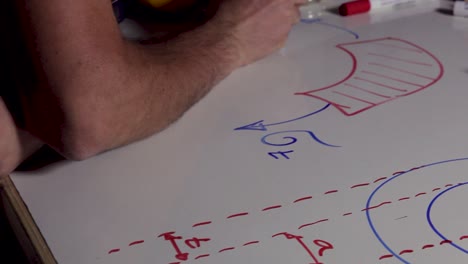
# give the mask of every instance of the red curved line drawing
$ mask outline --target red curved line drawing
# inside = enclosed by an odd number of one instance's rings
[[[404,197],[397,200],[400,201],[408,200],[411,198],[409,197]]]
[[[403,250],[398,254],[400,255],[407,254],[415,252],[414,251],[410,249],[405,249],[407,250]]]
[[[332,190],[328,191],[324,193],[325,195],[329,194],[336,193],[339,191],[337,190]]]
[[[432,244],[429,244],[425,245],[421,248],[424,250],[425,249],[432,248],[435,246]]]
[[[311,226],[316,224],[329,221],[329,219],[323,219],[315,222],[302,225],[298,228],[299,230],[305,227]]]
[[[367,208],[362,209],[361,211],[365,211],[375,209],[387,204],[391,204],[392,202],[390,201],[386,201],[388,202],[382,202],[381,204]]]
[[[235,247],[228,247],[230,248],[226,248],[219,250],[218,254],[219,253],[221,253],[226,251],[230,251],[235,249]]]
[[[449,184],[445,185],[445,187],[451,187],[455,185],[452,184]]]
[[[450,244],[453,242],[450,240],[444,240],[440,242],[440,245],[446,244]]]
[[[255,244],[258,244],[260,242],[258,241],[250,241],[252,242],[248,242],[244,244],[243,245],[243,246],[247,246]]]
[[[120,252],[120,249],[118,248],[114,249],[113,249],[108,252],[108,254],[110,254]]]
[[[283,206],[280,205],[274,205],[276,206],[272,206],[262,209],[262,211],[267,211],[280,208]]]
[[[461,240],[468,239],[468,235],[464,235],[466,236],[461,236],[459,240]]]
[[[417,194],[416,193],[415,197],[419,197],[420,196],[428,194],[426,192],[422,192]]]
[[[406,73],[415,76],[430,80],[434,80],[434,78],[430,77],[420,74],[405,70],[404,70],[394,67],[382,64],[373,62],[370,62],[369,65],[377,66],[393,70],[399,72]]]
[[[377,179],[373,182],[376,183],[380,181],[385,180],[388,178],[386,177],[382,177]]]
[[[135,241],[130,243],[129,246],[132,246],[144,243],[146,241],[142,240],[138,240],[140,241]]]
[[[344,45],[348,45],[346,44],[340,44],[336,46],[336,47],[342,50],[348,54],[351,57],[353,65],[351,70],[345,78],[331,85],[321,88],[306,92],[300,93],[296,93],[296,95],[310,95],[307,93],[314,92],[328,89],[341,84],[345,82],[351,78],[355,72],[357,67],[357,60],[354,54],[352,53],[348,50],[342,47]],[[330,102],[330,103],[334,104],[331,102]]]
[[[347,216],[352,215],[351,211],[350,213],[346,213],[342,215],[344,216]]]
[[[212,222],[210,221],[205,221],[207,222],[202,222],[194,224],[192,227],[196,227],[212,224]]]
[[[390,254],[386,255],[384,255],[379,258],[379,260],[388,259],[386,258],[391,258],[394,256]]]
[[[422,51],[417,49],[412,49],[398,46],[390,44],[378,43],[374,43],[378,45],[386,46],[394,48],[401,49],[405,50],[410,51],[421,53],[422,53]]]
[[[295,95],[302,95],[312,97],[331,104],[346,116],[352,116],[372,108],[396,99],[416,93],[433,85],[441,79],[444,74],[444,68],[440,60],[432,54],[423,48],[413,43],[402,39],[389,37],[385,38],[339,44],[335,46],[350,56],[352,64],[350,72],[341,80],[333,84],[317,89],[295,93]],[[390,75],[395,75],[396,73],[403,74],[404,78],[397,78],[387,75],[367,71],[377,78],[383,78],[391,82],[399,82],[399,85],[407,87],[407,89],[401,89],[375,81],[367,80],[367,85],[372,89],[357,89],[351,94],[342,91],[348,91],[344,86],[352,86],[347,82],[360,82],[366,79],[354,76],[361,74],[357,69],[371,65],[376,66],[383,70],[390,71]],[[396,52],[415,51],[412,56],[417,56],[415,59],[407,58],[405,53],[398,56],[369,52],[362,54],[364,57],[363,62],[358,62],[356,55],[346,47],[366,43],[379,44],[384,49],[389,47],[394,49],[398,47]],[[384,89],[382,87],[390,88],[395,91],[388,90],[394,95],[386,95],[372,90]],[[416,83],[410,80],[404,80],[410,77],[417,78],[421,78],[421,83]],[[401,67],[396,67],[385,61],[390,61],[401,64]],[[385,62],[383,63],[378,63],[379,58]],[[370,57],[376,58],[377,62],[369,61],[370,60],[375,60]],[[403,45],[393,45],[398,42]],[[431,71],[425,74],[421,71]],[[419,68],[423,66],[430,66],[432,67]],[[369,96],[373,99],[367,100]]]
[[[438,191],[442,189],[440,188],[436,188],[431,191],[433,192]]]
[[[313,198],[312,196],[310,196],[306,197],[300,198],[294,201],[293,203],[296,203],[301,202],[307,200],[309,200]]]
[[[245,213],[240,213],[231,215],[226,218],[229,219],[237,217],[249,215],[248,214],[247,212],[243,212]]]
[[[400,61],[405,62],[411,64],[413,64],[425,66],[431,67],[434,65],[430,64],[416,61],[407,60],[402,58],[391,56],[381,54],[371,53],[367,53],[372,56],[383,57],[388,59]]]
[[[196,257],[195,256],[195,260],[202,259],[200,258],[205,258],[210,256],[210,254],[202,254],[204,255],[200,255]]]
[[[357,184],[350,187],[352,189],[356,188],[361,187],[369,186],[371,184],[369,183],[363,183],[361,184]]]

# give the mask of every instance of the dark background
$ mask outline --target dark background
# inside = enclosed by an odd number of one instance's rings
[[[11,264],[27,264],[28,262],[9,224],[6,215],[5,216],[4,204],[2,200],[0,200],[0,263]]]

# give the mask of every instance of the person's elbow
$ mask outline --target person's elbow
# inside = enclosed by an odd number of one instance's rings
[[[119,105],[116,105],[114,96],[120,86],[111,80],[112,76],[104,74],[97,78],[92,75],[83,75],[72,82],[55,87],[56,93],[44,93],[41,100],[33,98],[32,108],[28,109],[31,113],[29,123],[31,127],[40,138],[66,158],[72,160],[84,160],[122,144],[124,135],[125,121],[119,117]]]

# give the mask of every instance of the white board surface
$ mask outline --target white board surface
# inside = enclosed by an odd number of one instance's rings
[[[386,17],[382,22],[368,14],[346,18],[330,15],[312,23],[300,23],[294,29],[284,50],[255,64],[236,71],[171,127],[148,139],[85,161],[60,163],[35,172],[13,174],[13,179],[58,262],[69,264],[97,263],[101,264],[194,263],[291,263],[296,264],[373,263],[466,263],[468,259],[468,138],[468,50],[468,21],[430,11],[394,19]]]

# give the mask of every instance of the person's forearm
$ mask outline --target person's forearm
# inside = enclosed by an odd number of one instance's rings
[[[179,117],[221,79],[225,77],[237,66],[237,54],[230,54],[236,49],[229,47],[229,38],[218,34],[211,24],[182,35],[168,43],[144,46],[127,42],[121,38],[107,2],[99,2],[88,1],[88,5],[71,0],[69,8],[82,11],[79,17],[68,9],[64,9],[66,0],[57,0],[55,4],[42,5],[42,1],[31,0],[25,5],[29,8],[24,17],[34,46],[30,49],[38,52],[32,55],[36,63],[40,82],[34,92],[24,94],[24,104],[26,128],[60,153],[71,159],[83,159],[103,151],[117,147],[150,135],[164,128]],[[100,12],[100,17],[94,16],[95,12]]]
[[[29,48],[36,67],[38,86],[23,93],[23,106],[26,128],[44,142],[66,157],[74,159],[84,159],[96,154],[143,138],[163,129],[179,117],[213,87],[218,82],[236,68],[248,64],[269,54],[277,49],[284,43],[293,24],[299,20],[298,6],[307,0],[224,0],[215,18],[203,26],[165,44],[143,46],[125,41],[121,37],[108,0],[47,0],[18,0],[23,17],[25,35],[31,44]]]
[[[184,34],[168,43],[144,46],[128,42],[126,58],[121,66],[128,72],[123,73],[128,81],[123,83],[118,87],[100,87],[102,93],[104,89],[109,89],[108,94],[112,96],[101,98],[101,106],[107,105],[106,109],[102,111],[103,115],[102,121],[106,121],[107,125],[101,127],[103,135],[114,135],[105,146],[100,146],[99,149],[110,149],[146,137],[165,128],[179,117],[218,83],[239,66],[238,54],[233,53],[236,49],[229,46],[228,37],[224,36],[219,36],[214,27],[209,23],[203,27]]]

